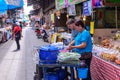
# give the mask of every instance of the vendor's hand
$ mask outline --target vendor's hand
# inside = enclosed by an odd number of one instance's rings
[[[72,50],[73,48],[73,46],[70,46],[66,49],[68,50]]]
[[[68,44],[68,46],[71,46],[71,44]]]

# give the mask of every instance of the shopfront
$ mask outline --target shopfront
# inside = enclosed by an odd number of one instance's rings
[[[119,17],[120,9],[120,5],[119,7],[120,1],[116,0],[103,0],[105,1],[97,0],[92,0],[93,14],[93,19],[95,22],[95,28],[120,28],[120,17],[119,19],[120,15]]]
[[[93,44],[94,42],[93,49],[93,57],[91,65],[91,74],[93,79],[96,80],[120,80],[120,75],[119,77],[120,71],[119,73],[120,69],[119,63],[120,59],[120,41],[119,35],[120,21],[119,17],[120,9],[119,2],[120,4],[120,1],[118,0],[104,0],[101,5],[101,2],[99,2],[103,0],[92,0],[93,14],[93,20],[95,23],[95,32],[93,37],[94,39]]]

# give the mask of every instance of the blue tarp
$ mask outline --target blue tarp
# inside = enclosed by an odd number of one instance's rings
[[[8,0],[0,0],[0,12],[5,12],[7,10],[19,8],[22,8],[24,4],[24,1],[22,0],[18,0],[20,4],[18,5],[10,4],[6,1]]]
[[[8,7],[5,1],[4,0],[0,0],[0,11],[3,12],[6,10],[7,10]]]
[[[19,8],[23,7],[24,3],[24,1],[22,0],[18,0],[20,4],[18,5],[8,4],[10,3],[7,4],[8,8],[8,9],[12,9]]]

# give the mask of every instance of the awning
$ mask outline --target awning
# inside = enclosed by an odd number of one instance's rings
[[[3,11],[7,10],[7,5],[5,1],[4,0],[0,0],[0,11],[3,12],[1,11],[5,12]]]
[[[120,6],[120,0],[104,0],[105,4],[105,6]]]
[[[23,7],[24,3],[24,1],[22,0],[6,0],[6,2],[8,9],[12,9],[19,8]]]
[[[0,0],[0,12],[5,12],[7,10],[19,8],[23,7],[24,3],[24,1],[22,0]]]

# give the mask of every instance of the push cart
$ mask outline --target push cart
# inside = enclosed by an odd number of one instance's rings
[[[47,61],[44,62],[43,60],[37,59],[38,61],[37,62],[39,63],[36,63],[36,70],[34,78],[34,80],[45,80],[46,75],[48,67],[49,68],[57,68],[55,67],[59,68],[64,67],[66,71],[67,67],[71,68],[70,69],[70,80],[75,80],[74,75],[74,68],[77,67],[81,67],[82,64],[80,62],[76,61],[74,63],[72,62],[73,63],[68,62],[70,63],[65,63],[57,62],[50,64],[52,63],[44,63]],[[39,47],[35,47],[35,49],[36,53],[34,54],[36,58],[36,54],[37,56],[39,52]],[[67,80],[68,80],[68,78],[64,79]],[[49,62],[48,60],[47,62]]]

